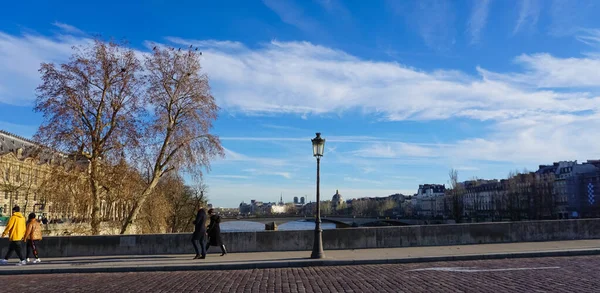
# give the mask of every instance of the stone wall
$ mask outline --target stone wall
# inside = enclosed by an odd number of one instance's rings
[[[600,219],[584,219],[582,220],[564,220],[465,224],[388,227],[364,228],[352,228],[329,230],[323,232],[324,250],[378,248],[472,244],[514,242],[547,241],[600,238]],[[191,234],[157,234],[147,235],[77,236],[45,237],[40,246],[41,257],[51,257],[126,254],[131,255],[166,254],[192,254]],[[313,241],[314,231],[262,231],[258,232],[245,232],[223,233],[223,240],[230,252],[292,251],[297,250],[311,250]],[[5,253],[8,243],[4,237],[0,242],[1,254]],[[219,248],[211,248],[215,253]]]

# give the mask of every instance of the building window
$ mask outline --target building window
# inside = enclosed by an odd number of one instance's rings
[[[19,193],[18,191],[15,191],[15,201],[18,201]]]
[[[4,195],[5,193],[5,199],[8,199],[9,197],[8,193],[9,195],[8,191],[5,191]]]

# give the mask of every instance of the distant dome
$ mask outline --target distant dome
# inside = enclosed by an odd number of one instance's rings
[[[336,194],[334,194],[332,198],[332,202],[342,202],[343,200],[343,198],[341,194],[339,194],[339,190],[336,190]]]

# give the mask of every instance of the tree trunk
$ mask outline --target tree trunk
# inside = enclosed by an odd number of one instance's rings
[[[148,197],[154,190],[159,180],[159,176],[155,175],[148,187],[143,191],[139,199],[134,203],[132,208],[128,215],[126,220],[123,224],[120,234],[130,234],[132,227],[132,223],[136,221],[139,214],[145,202]]]
[[[91,159],[91,173],[89,179],[91,189],[92,193],[92,198],[93,202],[92,202],[91,225],[91,229],[92,235],[99,235],[100,231],[100,205],[101,201],[100,194],[100,189],[97,183],[98,167],[98,163],[95,159]]]

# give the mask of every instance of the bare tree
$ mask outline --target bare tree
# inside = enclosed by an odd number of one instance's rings
[[[366,200],[362,199],[356,199],[351,202],[352,209],[352,215],[355,216],[362,216],[367,212],[368,206]]]
[[[449,172],[449,176],[451,188],[450,192],[451,205],[450,207],[452,215],[456,223],[460,222],[463,216],[464,204],[463,200],[464,190],[462,186],[458,180],[458,171],[455,169],[451,169]]]
[[[320,209],[321,215],[326,216],[327,216],[331,215],[332,211],[331,201],[321,201],[320,205]],[[315,206],[314,213],[316,213],[316,204]]]
[[[145,169],[147,184],[146,188],[136,200],[121,230],[121,234],[130,233],[132,226],[149,195],[153,192],[161,177],[171,171],[185,169],[193,174],[201,175],[202,168],[209,169],[210,160],[216,156],[223,156],[224,152],[218,137],[209,133],[212,127],[212,123],[217,117],[218,108],[211,94],[207,75],[200,75],[200,52],[190,48],[186,50],[176,50],[172,48],[163,48],[155,47],[152,55],[148,56],[145,63],[147,87],[146,101],[154,110],[151,120],[145,127],[145,138],[147,138],[143,151],[146,164]]]
[[[92,202],[91,225],[93,234],[99,234],[101,196],[102,192],[99,179],[102,175],[102,166],[122,150],[129,143],[135,143],[137,136],[136,122],[141,108],[137,94],[142,82],[137,78],[141,67],[133,51],[113,42],[105,43],[97,39],[93,44],[73,48],[75,52],[69,62],[57,66],[52,63],[42,63],[40,70],[42,83],[38,88],[38,96],[35,103],[35,111],[43,113],[44,120],[35,137],[45,144],[66,152],[72,152],[89,160],[89,182],[92,194]]]

